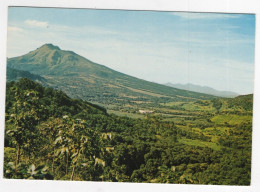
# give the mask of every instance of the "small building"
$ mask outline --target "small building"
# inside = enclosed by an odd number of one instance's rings
[[[147,114],[152,113],[155,111],[149,110],[141,110],[140,108],[139,113],[143,114]]]

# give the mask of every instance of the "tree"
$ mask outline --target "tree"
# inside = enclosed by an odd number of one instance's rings
[[[25,152],[31,155],[37,150],[38,129],[35,127],[38,125],[40,117],[39,109],[38,92],[34,90],[29,90],[23,91],[20,87],[16,86],[13,89],[15,97],[15,101],[14,101],[10,111],[9,121],[12,122],[13,126],[7,133],[9,135],[14,139],[14,143],[16,146],[17,155],[16,153],[16,167],[20,163],[21,151]]]

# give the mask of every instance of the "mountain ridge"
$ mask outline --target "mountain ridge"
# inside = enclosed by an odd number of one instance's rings
[[[174,84],[169,82],[164,85],[166,85],[172,87],[186,90],[191,91],[213,95],[221,97],[228,97],[232,98],[238,96],[239,96],[239,94],[231,91],[223,91],[217,90],[211,87],[198,85],[190,83],[184,84],[179,84],[181,83]]]

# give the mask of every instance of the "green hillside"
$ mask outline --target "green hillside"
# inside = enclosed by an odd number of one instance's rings
[[[37,81],[43,84],[46,84],[46,79],[45,79],[39,75],[36,75],[31,73],[27,71],[19,70],[7,67],[7,71],[6,78],[7,76],[7,81],[15,81],[20,79],[21,78],[28,78],[32,80]]]
[[[228,101],[234,109],[241,106],[237,100],[247,101],[243,109],[234,113],[221,109],[210,100],[200,100],[190,102],[190,106],[182,102],[171,103],[168,105],[177,108],[170,112],[177,114],[169,120],[165,117],[155,113],[146,115],[142,118],[136,119],[108,114],[104,108],[79,99],[72,99],[62,92],[51,88],[45,87],[38,83],[23,78],[16,82],[8,82],[6,88],[5,148],[4,161],[4,177],[15,179],[45,179],[91,181],[166,183],[236,185],[250,185],[251,163],[252,115],[251,107],[252,103],[251,96],[242,96]],[[202,113],[203,108],[208,108],[208,112]],[[220,100],[221,104],[227,100]]]
[[[232,98],[223,99],[217,98],[212,100],[213,104],[215,107],[217,109],[221,111],[227,111],[235,113],[241,111],[248,111],[252,113],[253,109],[253,94],[247,94],[249,95],[245,95],[237,96],[237,97],[230,99]]]

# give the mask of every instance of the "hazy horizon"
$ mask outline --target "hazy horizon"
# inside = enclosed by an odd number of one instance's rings
[[[254,63],[255,15],[245,14],[190,13],[186,12],[125,11],[119,10],[60,9],[56,8],[41,8],[9,7],[8,28],[7,57],[21,56],[35,49],[46,43],[51,43],[58,46],[64,50],[70,50],[92,61],[106,66],[120,72],[146,80],[162,84],[169,82],[175,84],[185,84],[189,83],[202,86],[208,86],[220,91],[230,91],[242,94],[253,93]]]

